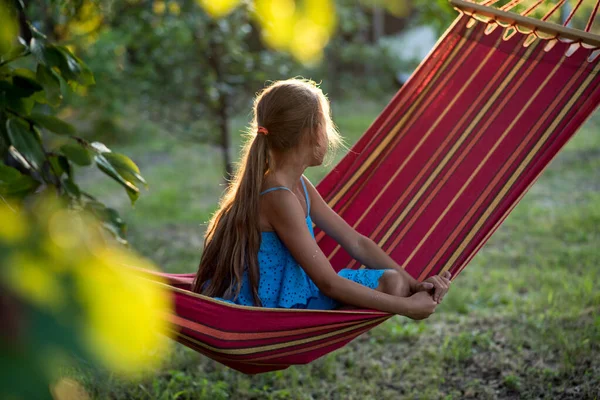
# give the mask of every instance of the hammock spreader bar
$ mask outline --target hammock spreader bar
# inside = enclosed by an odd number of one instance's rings
[[[449,269],[456,277],[511,211],[548,164],[600,102],[600,60],[587,61],[593,49],[580,48],[569,56],[565,56],[569,44],[560,42],[546,50],[545,41],[538,38],[525,48],[526,35],[516,34],[506,40],[500,28],[486,35],[484,23],[468,24],[470,17],[462,14],[448,30],[418,69],[353,148],[317,187],[329,204],[352,226],[375,241],[412,275],[420,280]],[[340,347],[388,318],[389,314],[368,310],[327,311],[271,309],[230,305],[189,291],[194,274],[159,274],[167,280],[175,300],[176,315],[170,316],[176,340],[232,368],[249,374],[284,369],[290,365],[307,363]],[[330,238],[317,231],[318,243],[336,269],[361,267]]]
[[[546,21],[560,6],[561,2],[557,3],[547,14],[542,20],[539,20],[522,15],[464,0],[450,0],[450,3],[463,13],[488,23],[492,22],[497,23],[503,26],[520,26],[522,31],[525,30],[537,33],[544,38],[559,38],[570,41],[584,43],[590,47],[596,48],[600,48],[600,36],[588,32],[591,27],[594,16],[599,2],[596,3],[596,7],[590,16],[590,21],[586,27],[585,31],[578,30]],[[565,22],[567,24],[577,11],[575,7],[572,11]],[[533,5],[530,9],[526,10],[525,14],[533,10]]]

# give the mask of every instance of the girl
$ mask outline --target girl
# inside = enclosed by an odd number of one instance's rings
[[[418,319],[428,318],[449,289],[450,273],[432,277],[421,283],[417,282],[370,239],[358,233],[330,208],[303,174],[306,167],[321,165],[328,148],[339,143],[340,139],[331,119],[328,100],[313,81],[292,79],[273,83],[258,95],[254,104],[254,116],[249,139],[236,175],[221,201],[219,209],[210,221],[205,239],[205,246],[194,284],[194,291],[243,305],[293,308],[332,309],[345,305],[374,309]],[[313,231],[313,223],[337,241],[353,257],[370,268],[359,270],[346,269],[336,273],[316,243]]]

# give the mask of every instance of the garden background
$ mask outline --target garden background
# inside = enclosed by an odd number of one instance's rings
[[[600,397],[600,185],[600,116],[596,113],[575,136],[458,279],[433,317],[421,322],[395,317],[345,347],[308,365],[255,376],[242,375],[164,338],[147,340],[146,345],[160,349],[145,358],[132,358],[131,370],[115,367],[128,357],[126,338],[132,326],[117,334],[98,356],[84,348],[98,342],[80,341],[84,326],[111,335],[117,322],[98,322],[102,316],[114,316],[136,293],[90,271],[108,269],[111,260],[132,257],[168,272],[195,272],[201,255],[204,230],[235,164],[249,118],[253,96],[267,81],[301,76],[318,81],[331,100],[334,119],[349,148],[369,126],[457,14],[445,1],[310,1],[81,0],[3,1],[0,10],[0,75],[0,139],[0,195],[7,206],[0,210],[0,260],[2,264],[0,307],[0,354],[3,389],[17,398],[37,398],[51,386],[50,398],[139,399],[266,399],[529,398],[594,399]],[[65,251],[82,245],[66,231],[88,234],[88,228],[58,217],[44,193],[56,191],[72,207],[93,212],[124,253],[103,255],[87,266],[88,255]],[[92,297],[104,299],[96,320],[86,309],[96,301],[75,293],[83,293],[74,279],[88,280]],[[44,237],[62,238],[52,259],[31,259],[31,253],[47,254]],[[307,176],[316,184],[346,150],[334,154],[332,164],[308,170]],[[64,308],[68,301],[49,294],[60,287],[82,307]],[[45,270],[50,265],[69,265],[77,279]],[[27,220],[17,218],[8,210],[33,210]],[[150,312],[134,322],[141,324],[158,317]],[[577,2],[565,2],[563,16]],[[137,369],[151,359],[143,374]],[[581,6],[591,8],[594,2],[585,0]],[[141,308],[155,300],[129,306]]]

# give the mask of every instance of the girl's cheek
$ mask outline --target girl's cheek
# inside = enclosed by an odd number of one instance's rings
[[[327,152],[327,146],[322,146],[318,149],[317,153],[318,157],[318,162],[321,163],[324,159]]]
[[[319,146],[323,153],[326,153],[328,148],[328,140],[327,135],[328,134],[324,133],[320,136]]]

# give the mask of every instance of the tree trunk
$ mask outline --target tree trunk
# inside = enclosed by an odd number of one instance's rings
[[[383,8],[379,6],[373,6],[373,16],[372,20],[373,26],[373,44],[377,44],[384,35],[384,22],[385,16]]]
[[[231,143],[229,129],[228,106],[228,99],[226,94],[222,93],[220,97],[219,117],[220,143],[223,158],[225,173],[225,177],[228,182],[233,178],[233,166],[230,151]]]
[[[326,50],[325,49],[327,63],[326,61],[327,68],[329,88],[327,95],[333,99],[340,97],[341,89],[339,84],[341,80],[338,62],[337,57],[338,48],[340,45],[339,40],[341,39],[334,38]]]
[[[223,158],[225,178],[228,183],[233,175],[233,167],[230,152],[230,148],[229,115],[228,111],[229,105],[228,93],[226,91],[226,81],[221,60],[221,50],[219,44],[214,40],[210,40],[210,46],[209,63],[215,74],[217,87],[221,88],[219,92],[219,96],[218,107],[216,111],[218,116],[218,124],[220,132],[220,138],[219,142]],[[219,28],[213,21],[209,26],[209,33]]]

